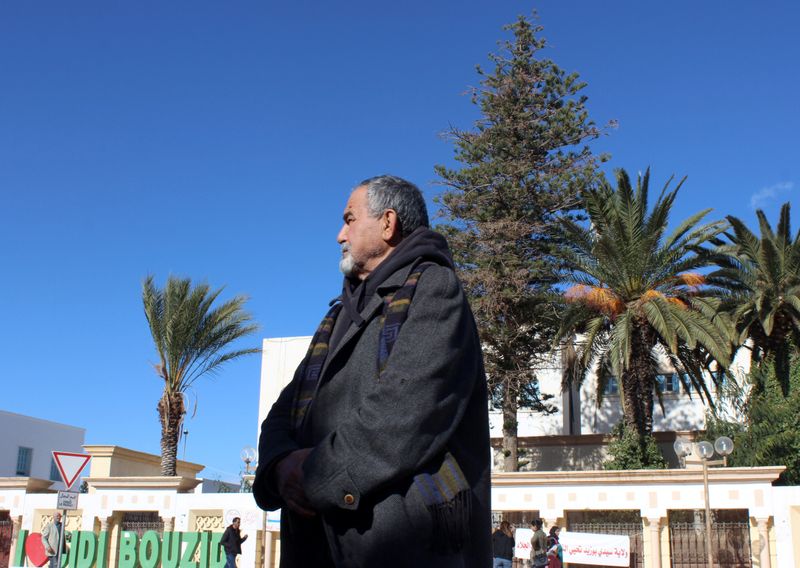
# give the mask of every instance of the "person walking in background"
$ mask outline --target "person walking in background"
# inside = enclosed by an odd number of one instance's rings
[[[53,517],[53,521],[46,524],[41,533],[42,543],[45,549],[45,553],[49,558],[49,568],[57,568],[59,542],[62,529],[62,516],[60,512],[56,511]],[[62,553],[66,551],[66,537],[62,544]]]
[[[547,546],[547,535],[542,529],[543,521],[540,519],[534,519],[531,524],[534,531],[531,541],[531,554],[530,558],[532,566],[535,568],[541,568],[548,565]]]
[[[511,530],[510,525],[507,521],[501,521],[499,528],[492,534],[493,560],[493,568],[512,568],[512,562],[514,553],[515,541]]]
[[[562,548],[559,542],[559,537],[561,529],[559,526],[555,525],[550,528],[547,543],[548,568],[561,568],[563,561],[563,553]]]
[[[225,568],[236,568],[236,556],[241,554],[241,544],[247,539],[247,535],[241,536],[240,531],[240,517],[235,517],[230,525],[226,529],[219,544],[225,549],[226,555],[226,561]]]

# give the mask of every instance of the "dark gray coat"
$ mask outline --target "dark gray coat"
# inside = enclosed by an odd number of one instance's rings
[[[431,266],[421,276],[405,322],[389,358],[382,378],[378,380],[379,317],[385,294],[402,286],[411,270],[410,264],[385,279],[360,313],[365,322],[360,327],[340,315],[336,325],[350,325],[323,367],[319,386],[301,433],[293,431],[289,423],[298,374],[282,393],[263,424],[259,448],[259,466],[253,488],[259,506],[272,511],[283,505],[270,476],[275,463],[291,450],[314,447],[304,465],[305,491],[323,523],[303,521],[286,508],[282,510],[282,567],[300,567],[330,564],[340,567],[491,567],[490,520],[490,457],[486,384],[476,326],[460,285],[451,267]],[[435,469],[445,451],[451,451],[467,478],[472,494],[467,544],[458,552],[440,553],[432,539],[434,520],[415,491],[408,491],[414,474]],[[321,559],[318,547],[329,546],[330,560]]]

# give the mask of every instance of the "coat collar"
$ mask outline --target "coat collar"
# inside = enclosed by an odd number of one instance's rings
[[[368,323],[379,311],[383,305],[386,294],[399,288],[403,285],[412,271],[418,263],[414,262],[398,270],[384,280],[384,282],[377,287],[376,292],[360,312],[359,314],[364,321],[363,325],[359,326],[351,322],[346,332],[333,351],[327,356],[320,375],[321,382],[330,363],[338,354]]]

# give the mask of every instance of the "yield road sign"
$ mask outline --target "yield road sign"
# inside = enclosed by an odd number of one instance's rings
[[[58,470],[68,490],[73,485],[86,465],[90,461],[91,455],[73,453],[69,452],[53,451],[52,454]]]

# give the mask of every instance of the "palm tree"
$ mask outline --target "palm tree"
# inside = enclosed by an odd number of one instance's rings
[[[724,314],[718,314],[719,300],[712,296],[700,272],[709,262],[703,246],[724,229],[722,221],[697,226],[708,210],[692,215],[666,236],[669,212],[684,179],[671,191],[667,191],[672,180],[668,180],[653,208],[648,215],[649,170],[639,177],[634,191],[627,172],[616,170],[617,190],[604,180],[597,189],[584,195],[590,226],[567,219],[563,221],[565,243],[561,253],[566,266],[564,282],[574,284],[566,292],[567,307],[558,335],[562,342],[582,336],[575,361],[581,381],[590,369],[597,367],[598,391],[600,397],[609,373],[619,378],[625,425],[639,434],[640,441],[651,434],[658,357],[666,356],[676,368],[686,390],[696,390],[704,400],[711,400],[702,373],[712,359],[726,367],[729,362],[729,324]]]
[[[785,396],[789,391],[790,357],[792,339],[795,346],[800,345],[800,231],[792,238],[790,224],[790,205],[787,201],[781,208],[777,231],[773,230],[762,209],[757,211],[761,237],[757,237],[737,217],[727,216],[732,232],[724,233],[730,243],[718,246],[715,262],[721,267],[709,276],[709,281],[730,291],[726,303],[732,315],[739,334],[738,344],[744,344],[747,339],[752,340],[753,360],[758,363],[766,358],[774,359],[774,370]]]
[[[202,284],[192,287],[190,279],[182,279],[170,276],[163,290],[157,288],[150,275],[143,282],[142,296],[145,313],[160,361],[154,365],[156,372],[164,381],[164,391],[157,406],[161,424],[161,475],[175,476],[178,443],[186,410],[186,392],[201,375],[218,372],[223,364],[244,355],[258,353],[259,349],[229,349],[233,342],[256,331],[258,327],[243,307],[247,298],[240,295],[212,309],[213,304],[222,290],[211,291],[208,285]]]

